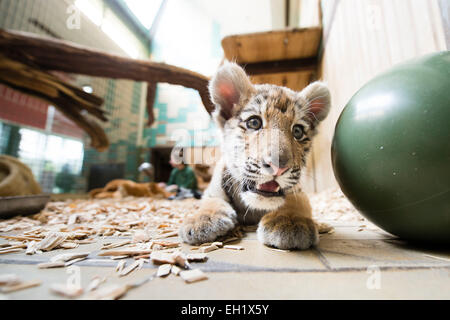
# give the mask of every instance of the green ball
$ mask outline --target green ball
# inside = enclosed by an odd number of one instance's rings
[[[342,112],[336,126],[331,150],[334,173],[343,192],[356,208],[368,219],[383,229],[391,233],[407,240],[445,244],[450,243],[450,50],[425,56],[397,66],[370,81],[353,96]]]

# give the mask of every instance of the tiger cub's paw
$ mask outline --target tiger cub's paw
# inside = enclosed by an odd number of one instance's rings
[[[314,245],[318,244],[319,240],[318,231],[316,226],[312,219],[299,216],[279,214],[274,212],[265,215],[261,220],[258,226],[257,233],[259,241],[269,246],[272,246],[281,249],[307,249]]]
[[[197,214],[192,217],[190,217],[185,220],[180,228],[179,235],[183,241],[189,244],[195,245],[213,241],[219,237],[225,235],[235,227],[236,223],[236,214],[229,204],[222,200],[219,200],[215,202],[210,199],[206,199],[202,204]]]

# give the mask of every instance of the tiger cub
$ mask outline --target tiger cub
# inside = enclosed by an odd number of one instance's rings
[[[330,107],[330,94],[326,85],[321,82],[314,82],[300,92],[295,92],[287,88],[268,84],[253,85],[241,67],[234,63],[226,63],[217,72],[209,84],[210,96],[216,107],[213,116],[222,136],[221,151],[222,156],[215,168],[212,180],[204,195],[198,213],[186,219],[182,225],[179,233],[183,241],[190,244],[197,244],[214,241],[218,237],[225,235],[238,224],[258,224],[257,233],[258,239],[264,244],[282,249],[306,249],[318,243],[318,229],[312,218],[311,208],[307,196],[302,192],[299,184],[302,171],[305,167],[307,155],[318,124],[327,117]]]

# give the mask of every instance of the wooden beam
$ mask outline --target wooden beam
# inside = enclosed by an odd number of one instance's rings
[[[245,70],[248,75],[257,75],[277,73],[291,72],[302,71],[308,71],[313,72],[317,70],[318,62],[316,57],[312,57],[310,58],[306,58],[286,60],[273,61],[252,63],[242,64],[241,65]]]
[[[103,129],[92,117],[106,122],[105,112],[100,108],[103,103],[103,99],[87,93],[69,84],[65,83],[52,74],[39,69],[5,57],[0,54],[0,83],[3,83],[12,88],[44,100],[53,105],[57,108],[90,136],[91,140],[91,146],[99,151],[103,151],[107,149],[109,145],[108,139]],[[87,112],[92,116],[86,116]]]
[[[222,39],[222,46],[224,50],[225,57],[230,61],[235,61],[238,63],[253,63],[271,61],[289,60],[316,57],[318,52],[322,32],[322,28],[318,27],[313,27],[309,28],[292,28],[281,30],[234,35],[227,36]]]
[[[34,34],[14,31],[5,31],[0,29],[0,52],[14,60],[20,61],[25,64],[32,64],[46,70],[55,70],[64,72],[117,79],[127,79],[153,83],[164,82],[194,89],[198,91],[206,110],[210,113],[214,110],[214,106],[209,97],[208,86],[209,78],[201,74],[182,68],[161,63],[133,59],[111,54],[79,45],[71,42],[39,36]]]
[[[154,82],[150,83],[148,83],[147,89],[146,106],[147,104],[148,119],[147,126],[151,126],[153,124],[155,119],[154,114],[154,101],[155,103],[157,84]]]

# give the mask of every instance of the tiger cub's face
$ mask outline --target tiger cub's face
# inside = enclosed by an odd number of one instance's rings
[[[274,210],[283,205],[286,194],[292,193],[299,183],[302,170],[306,163],[306,158],[311,146],[311,141],[316,132],[316,126],[327,116],[330,106],[330,95],[326,86],[319,82],[313,83],[300,92],[295,92],[287,88],[273,85],[252,85],[245,73],[239,66],[233,63],[226,63],[216,74],[210,83],[210,90],[213,102],[216,104],[215,119],[222,132],[222,152],[228,173],[231,177],[231,183],[235,184],[242,200],[249,208],[264,211]]]

